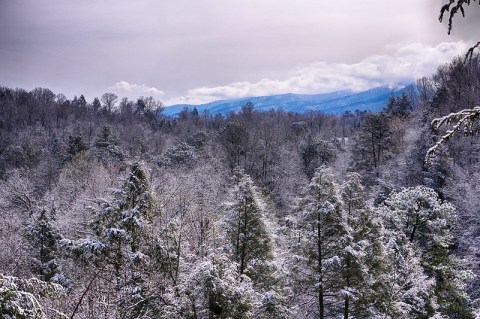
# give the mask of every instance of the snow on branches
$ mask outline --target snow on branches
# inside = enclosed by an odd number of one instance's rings
[[[451,113],[443,117],[434,119],[431,124],[434,130],[438,130],[440,127],[445,126],[453,125],[451,129],[446,131],[444,135],[428,150],[425,159],[426,164],[430,162],[441,145],[445,144],[455,133],[463,131],[464,136],[470,136],[478,134],[480,131],[480,105],[471,109],[465,109],[455,113]]]

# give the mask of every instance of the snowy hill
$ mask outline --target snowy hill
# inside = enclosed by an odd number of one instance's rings
[[[196,107],[199,112],[207,111],[211,114],[219,113],[224,114],[231,112],[238,112],[246,103],[250,102],[254,104],[256,110],[266,110],[283,108],[284,110],[299,113],[303,113],[310,110],[315,110],[330,114],[341,114],[347,111],[364,110],[379,111],[385,107],[389,98],[392,94],[396,96],[401,95],[407,89],[391,89],[387,87],[379,87],[367,91],[357,92],[346,90],[329,93],[309,95],[303,94],[285,94],[268,96],[243,98],[237,99],[216,101],[205,104],[197,105],[181,104],[169,106],[163,109],[163,114],[170,116],[175,116],[185,108],[192,109]]]

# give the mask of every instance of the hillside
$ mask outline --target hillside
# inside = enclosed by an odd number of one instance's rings
[[[383,88],[357,93],[345,91],[309,96],[292,94],[212,103],[209,110],[228,112],[224,117],[187,111],[177,118],[155,113],[152,98],[122,99],[118,107],[104,98],[89,103],[83,96],[70,100],[43,87],[32,90],[0,88],[0,151],[0,208],[5,218],[0,222],[0,287],[6,287],[14,302],[0,300],[0,318],[21,318],[16,313],[4,315],[2,305],[46,313],[44,318],[53,318],[55,310],[75,318],[311,318],[319,318],[319,303],[326,303],[324,318],[340,318],[348,301],[350,318],[427,318],[474,319],[480,303],[478,215],[480,145],[477,138],[468,139],[459,134],[436,155],[432,165],[425,165],[425,153],[448,127],[436,132],[431,129],[432,120],[456,111],[471,102],[471,87],[478,105],[479,61],[477,56],[470,66],[456,60],[447,66],[448,72],[425,79],[416,96],[397,91],[383,112],[353,112],[339,116],[317,112],[299,113],[316,104],[321,111],[338,112],[363,106],[384,108],[393,91]],[[24,286],[52,290],[54,298],[44,302],[40,293],[35,295],[36,308],[21,300]],[[395,303],[405,315],[393,316],[388,307]],[[255,104],[256,111],[247,107],[231,113],[249,101]],[[319,296],[318,282],[331,294]],[[295,112],[270,110],[274,104]],[[463,82],[452,81],[466,74]],[[320,259],[319,246],[327,259]],[[303,317],[303,309],[314,315]]]
[[[380,111],[387,103],[390,96],[398,96],[407,90],[407,87],[400,89],[393,89],[386,87],[380,87],[369,90],[360,92],[354,92],[350,90],[345,90],[328,93],[308,95],[306,94],[293,94],[291,93],[278,95],[255,97],[250,97],[228,100],[221,100],[199,105],[185,104],[179,104],[165,107],[162,114],[169,116],[176,116],[181,111],[186,108],[190,110],[196,107],[200,113],[207,111],[211,114],[215,114],[219,113],[226,115],[230,112],[237,112],[241,110],[242,106],[249,102],[253,103],[257,110],[283,109],[290,112],[303,113],[310,110],[320,111],[324,113],[337,115],[349,111],[361,110]]]

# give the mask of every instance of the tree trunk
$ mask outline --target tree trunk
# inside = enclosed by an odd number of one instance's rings
[[[345,272],[345,283],[347,288],[350,287],[350,272],[351,264],[350,257],[347,253],[346,259]],[[349,317],[349,295],[345,296],[344,307],[344,319],[348,319]]]
[[[374,163],[374,167],[376,170],[377,166],[377,159],[375,149],[375,140],[373,132],[372,133],[371,141],[372,143],[372,150]]]
[[[244,200],[243,224],[241,231],[244,235],[241,242],[240,259],[240,274],[243,274],[245,269],[246,250],[246,246],[247,244],[245,236],[247,228],[248,208],[247,200]]]
[[[410,241],[412,242],[414,239],[415,234],[417,227],[419,223],[419,216],[417,213],[415,223],[414,222],[412,232],[410,236]]]
[[[318,262],[319,284],[318,298],[319,310],[319,317],[320,319],[324,319],[324,293],[323,282],[322,263],[323,263],[321,236],[321,222],[320,213],[317,213],[317,246]]]

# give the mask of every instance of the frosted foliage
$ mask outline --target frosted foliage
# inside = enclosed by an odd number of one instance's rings
[[[148,188],[145,175],[139,164],[133,164],[130,170],[129,175],[123,187],[113,191],[114,201],[99,200],[100,211],[94,212],[95,218],[93,224],[95,231],[100,238],[106,239],[109,243],[120,242],[128,243],[133,251],[137,250],[141,240],[143,230],[150,222],[150,215],[152,208],[152,196]]]
[[[435,306],[435,300],[433,294],[434,279],[428,278],[424,273],[420,263],[420,257],[408,240],[404,235],[400,235],[388,238],[388,241],[385,246],[385,262],[389,272],[381,275],[379,281],[381,284],[379,293],[382,297],[374,313],[377,313],[377,318],[415,318],[420,314],[427,313],[427,306]]]
[[[236,170],[236,184],[232,190],[231,195],[232,201],[226,204],[226,211],[222,222],[227,232],[227,247],[231,251],[233,258],[239,265],[239,273],[249,275],[252,280],[257,281],[269,272],[269,261],[273,258],[272,251],[272,246],[273,242],[272,235],[269,229],[265,211],[265,205],[259,196],[257,190],[250,177],[241,170]]]
[[[340,236],[344,231],[343,227],[345,226],[343,216],[340,207],[339,199],[337,193],[337,186],[333,181],[333,177],[329,169],[323,168],[317,169],[309,185],[305,191],[306,195],[301,200],[298,208],[300,212],[298,218],[299,227],[303,228],[305,236],[301,237],[305,244],[313,246],[309,249],[316,250],[316,240],[322,240],[322,237]],[[313,229],[310,225],[314,225]],[[319,233],[321,237],[318,238]]]
[[[42,280],[49,281],[58,272],[56,259],[57,251],[57,242],[60,238],[60,237],[53,228],[50,220],[55,216],[55,212],[54,208],[50,213],[51,217],[47,216],[47,213],[43,208],[39,215],[31,225],[27,226],[28,235],[32,247],[31,248],[34,253],[33,264],[33,269],[36,274],[41,275]]]
[[[310,183],[304,191],[304,195],[300,200],[297,207],[298,214],[294,216],[292,220],[297,231],[297,240],[293,248],[296,254],[291,260],[292,268],[292,275],[301,286],[299,293],[299,298],[307,303],[308,311],[319,314],[318,312],[328,314],[328,309],[323,310],[324,304],[328,304],[333,301],[332,297],[337,295],[339,291],[338,286],[340,271],[343,259],[341,255],[341,249],[346,231],[345,216],[341,210],[337,190],[337,186],[334,182],[330,169],[321,167],[316,170]]]
[[[21,279],[11,276],[5,276],[0,273],[0,317],[7,319],[27,319],[31,318],[42,319],[50,318],[48,309],[45,304],[45,298],[49,298],[53,299],[59,296],[62,291],[61,286],[54,284],[44,282],[35,278],[29,279]],[[60,318],[68,318],[67,316],[54,310],[51,317]]]
[[[109,246],[93,238],[87,238],[75,240],[63,239],[59,241],[59,246],[66,252],[71,256],[78,260],[82,262],[87,263],[93,262],[102,257],[108,250]]]
[[[442,117],[434,119],[431,124],[434,129],[438,129],[443,126],[451,126],[451,129],[446,131],[439,139],[434,146],[431,147],[427,152],[425,160],[428,164],[436,154],[439,148],[443,145],[457,132],[462,132],[464,136],[469,136],[478,134],[480,130],[480,106],[475,107],[470,109],[465,109],[458,112],[452,113]]]
[[[160,166],[172,166],[182,164],[188,164],[192,162],[196,159],[195,148],[186,143],[181,143],[168,149],[157,161]]]
[[[230,260],[225,254],[212,254],[208,259],[198,264],[188,277],[185,290],[191,301],[191,312],[195,312],[198,318],[254,318],[253,313],[255,298],[255,292],[251,281],[247,276],[238,274],[238,265]]]
[[[290,308],[286,306],[287,302],[286,298],[274,290],[271,290],[261,294],[255,314],[254,318],[265,319],[282,319],[291,318],[293,314]]]
[[[361,183],[360,175],[357,173],[349,173],[346,178],[347,182],[342,186],[341,193],[341,197],[345,205],[346,209],[359,209],[364,208],[366,204],[365,199],[364,187]]]
[[[317,204],[325,204],[327,208],[331,208],[329,204],[334,204],[338,202],[338,196],[336,190],[336,185],[333,180],[333,176],[330,168],[325,168],[327,167],[323,166],[316,170],[307,190],[307,194],[306,200],[312,202],[312,203],[317,202]]]
[[[338,294],[345,299],[344,312],[348,312],[352,315],[370,315],[371,296],[374,292],[377,278],[382,269],[379,266],[378,260],[383,254],[382,244],[383,228],[380,221],[374,218],[371,208],[367,204],[365,200],[364,188],[360,180],[360,175],[356,173],[349,173],[346,177],[346,181],[342,186],[340,191],[342,200],[342,205],[345,231],[344,235],[340,240],[341,244],[342,268],[341,274],[343,287]]]
[[[438,245],[442,247],[446,247],[452,242],[452,237],[449,230],[454,223],[456,218],[456,212],[454,206],[447,202],[443,202],[438,198],[438,194],[432,189],[424,186],[416,186],[418,187],[407,188],[397,193],[393,193],[385,202],[385,206],[382,210],[389,227],[394,229],[403,230],[410,241],[427,242],[431,245]]]
[[[395,260],[394,270],[405,269],[413,274],[417,271],[411,268],[417,263],[421,265],[425,274],[429,275],[433,285],[435,299],[431,298],[427,306],[444,315],[455,313],[466,318],[470,318],[470,311],[467,306],[468,298],[464,291],[467,281],[471,280],[468,270],[463,267],[451,253],[450,249],[453,239],[450,230],[454,224],[456,217],[455,207],[447,202],[443,202],[438,198],[438,194],[433,189],[423,186],[419,186],[404,189],[399,192],[393,192],[379,209],[380,214],[384,217],[386,225],[389,230],[388,242],[389,254],[395,258],[390,257],[390,261]],[[412,287],[416,289],[422,289],[422,275],[417,272],[416,278],[412,278]],[[415,290],[420,299],[413,299],[412,305],[418,308],[421,304],[422,297]],[[410,252],[411,249],[417,253]]]

